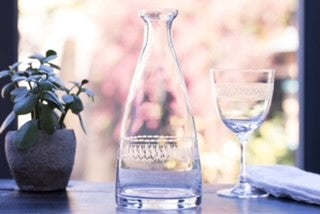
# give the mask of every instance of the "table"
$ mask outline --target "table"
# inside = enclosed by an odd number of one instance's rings
[[[66,192],[42,193],[29,193],[17,191],[13,180],[8,180],[0,179],[0,213],[10,214],[31,213],[84,213],[97,214],[101,213],[112,214],[116,213],[118,214],[131,213],[135,214],[140,213],[165,213],[171,214],[175,213],[198,214],[226,213],[230,214],[237,213],[242,213],[246,214],[253,213],[274,213],[279,214],[283,213],[298,214],[320,213],[320,206],[312,205],[298,202],[288,199],[278,199],[271,197],[263,199],[233,199],[218,197],[215,193],[217,189],[223,188],[227,185],[204,185],[203,190],[203,199],[201,207],[195,209],[179,211],[148,211],[130,210],[116,207],[114,197],[114,184],[92,183],[77,181],[70,181],[69,185]]]

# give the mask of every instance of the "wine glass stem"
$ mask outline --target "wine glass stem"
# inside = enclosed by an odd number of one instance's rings
[[[240,155],[241,164],[240,179],[240,183],[245,183],[247,182],[246,177],[246,147],[250,134],[248,133],[240,133],[239,132],[238,137],[240,141],[241,157]]]

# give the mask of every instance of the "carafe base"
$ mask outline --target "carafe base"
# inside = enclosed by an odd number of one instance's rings
[[[186,209],[193,208],[199,206],[201,202],[201,195],[195,195],[190,189],[174,188],[152,188],[136,187],[134,188],[126,188],[121,191],[116,197],[118,206],[123,207],[134,209],[153,210],[165,210]]]

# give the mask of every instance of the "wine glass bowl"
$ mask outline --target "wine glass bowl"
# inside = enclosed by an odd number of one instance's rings
[[[272,99],[274,79],[274,70],[270,69],[258,70],[243,70],[239,69],[235,70],[218,70],[212,69],[211,72],[214,92],[219,114],[226,127],[234,133],[239,138],[241,151],[241,170],[239,183],[231,189],[225,189],[217,192],[218,195],[227,197],[244,198],[253,198],[266,197],[268,194],[251,186],[247,181],[246,176],[246,145],[251,135],[264,121],[269,111]]]

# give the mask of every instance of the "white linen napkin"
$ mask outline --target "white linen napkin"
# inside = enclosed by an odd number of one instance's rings
[[[248,167],[247,174],[247,178],[249,183],[253,186],[257,188],[261,189],[270,194],[276,197],[289,197],[295,200],[320,205],[320,175],[313,173],[307,172],[298,168],[290,166],[277,165],[275,166],[264,166]]]

